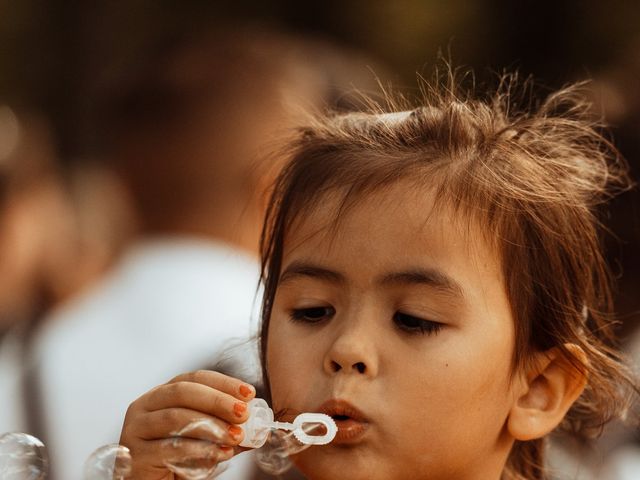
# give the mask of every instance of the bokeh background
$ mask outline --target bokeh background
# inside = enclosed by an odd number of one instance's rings
[[[480,80],[490,80],[495,72],[518,70],[524,76],[531,76],[543,87],[554,88],[577,80],[592,79],[594,107],[610,123],[615,141],[631,165],[636,178],[640,169],[640,3],[618,0],[607,2],[592,0],[517,1],[503,0],[391,0],[260,1],[238,0],[234,2],[139,0],[125,2],[23,1],[18,2],[0,1],[0,95],[5,103],[34,111],[45,117],[50,127],[56,158],[65,166],[92,156],[91,108],[99,82],[116,69],[126,67],[159,39],[198,29],[214,29],[232,24],[266,25],[297,34],[311,35],[357,51],[370,59],[371,79],[375,74],[401,88],[416,88],[416,71],[428,76],[441,50],[458,66],[473,68]],[[610,242],[609,254],[620,277],[618,303],[625,335],[640,324],[640,219],[640,198],[637,191],[624,194],[613,204],[610,223],[620,242]]]

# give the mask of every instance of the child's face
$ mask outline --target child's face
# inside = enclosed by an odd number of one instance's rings
[[[434,479],[498,478],[511,445],[505,425],[513,399],[510,378],[514,341],[514,327],[497,254],[484,243],[482,233],[464,222],[457,222],[446,209],[432,211],[431,195],[415,193],[407,184],[399,183],[388,190],[365,197],[342,218],[335,231],[327,231],[334,214],[331,208],[318,209],[296,225],[286,239],[281,278],[274,303],[266,348],[274,410],[287,409],[293,418],[297,413],[318,411],[329,400],[349,402],[360,414],[338,409],[328,413],[356,415],[356,419],[338,421],[339,435],[329,446],[313,447],[298,455],[294,461],[310,479],[390,479],[425,478]]]

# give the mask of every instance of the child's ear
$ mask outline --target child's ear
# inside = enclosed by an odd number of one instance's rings
[[[515,393],[516,397],[507,421],[507,427],[509,432],[516,440],[525,441],[543,437],[552,431],[561,421],[571,406],[583,391],[587,381],[586,368],[577,368],[575,364],[580,363],[586,367],[587,359],[583,350],[575,344],[565,344],[565,348],[574,358],[573,362],[556,347],[546,351],[535,353],[526,370],[521,373]]]

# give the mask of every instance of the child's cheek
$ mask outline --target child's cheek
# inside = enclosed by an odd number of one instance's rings
[[[270,327],[267,346],[266,365],[270,383],[273,406],[275,411],[287,408],[295,408],[300,401],[301,393],[305,391],[307,380],[310,374],[308,365],[301,356],[301,346],[285,323],[280,319],[274,319]]]

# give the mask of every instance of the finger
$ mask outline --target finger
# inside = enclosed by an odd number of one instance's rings
[[[167,383],[185,382],[189,382],[202,384],[228,394],[240,400],[248,401],[255,397],[256,392],[253,386],[236,378],[225,375],[216,371],[204,370],[200,370],[179,375]]]
[[[244,436],[243,430],[238,425],[226,422],[218,418],[196,412],[192,410],[181,408],[169,408],[140,414],[136,421],[137,427],[136,436],[141,439],[148,440],[155,440],[173,437],[179,437],[209,441],[209,442],[234,446],[240,443]]]
[[[172,408],[185,408],[223,419],[228,422],[237,424],[245,422],[248,417],[248,404],[228,394],[198,383],[180,381],[159,386],[152,390],[142,398],[139,407],[148,412]]]
[[[155,472],[157,478],[168,470],[174,471],[175,468],[214,469],[218,463],[231,459],[235,454],[233,447],[214,444],[205,441],[186,439],[167,439],[148,442],[141,442],[136,448],[131,451],[133,463],[133,478],[144,478]]]

